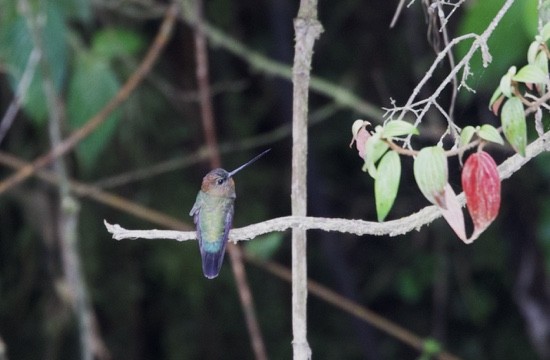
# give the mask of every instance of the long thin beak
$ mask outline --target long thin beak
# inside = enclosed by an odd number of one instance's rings
[[[229,177],[231,177],[241,170],[254,162],[271,150],[271,148],[266,150],[249,161],[241,166],[234,170],[229,173]]]

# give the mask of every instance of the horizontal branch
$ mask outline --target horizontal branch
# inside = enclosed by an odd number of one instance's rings
[[[339,218],[330,218],[299,216],[288,216],[271,219],[263,222],[231,230],[229,236],[231,242],[250,240],[260,235],[272,232],[283,231],[293,228],[305,230],[316,229],[326,231],[334,231],[359,235],[387,235],[394,236],[404,234],[416,228],[426,224],[438,218],[440,214],[435,206],[428,206],[419,212],[407,217],[396,220],[381,223],[361,220],[355,220]],[[106,227],[116,240],[129,239],[168,239],[180,241],[196,240],[196,233],[193,231],[153,230],[127,230],[116,224],[112,225],[104,221]]]
[[[234,242],[248,240],[267,233],[295,228],[306,230],[316,229],[326,231],[334,231],[359,235],[384,235],[395,236],[404,234],[414,230],[418,230],[441,216],[439,209],[434,206],[428,206],[413,214],[399,219],[382,222],[376,222],[352,219],[329,218],[298,216],[288,216],[271,219],[263,222],[231,230],[229,237]],[[169,239],[183,241],[196,239],[196,233],[192,231],[148,230],[127,230],[118,225],[112,225],[105,221],[108,232],[112,234],[113,238],[118,240],[125,239]],[[501,179],[507,179],[529,161],[541,153],[550,149],[550,131],[527,146],[525,157],[515,154],[498,166]],[[460,193],[459,198],[460,204],[465,205],[464,195]]]

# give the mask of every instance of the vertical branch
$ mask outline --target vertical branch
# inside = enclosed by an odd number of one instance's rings
[[[57,157],[54,162],[55,171],[59,179],[59,187],[58,202],[60,206],[58,217],[58,228],[64,276],[71,292],[71,302],[78,321],[81,349],[81,358],[87,360],[111,358],[101,338],[95,322],[95,315],[90,305],[88,293],[81,267],[81,260],[78,250],[78,222],[79,204],[70,193],[70,185],[65,162],[62,157]],[[48,127],[50,140],[52,148],[58,147],[62,142],[61,126],[63,111],[52,78],[50,68],[42,41],[40,25],[33,14],[28,0],[20,0],[20,8],[26,20],[36,49],[39,54],[44,54],[38,61],[39,69],[42,76],[42,84],[49,116]]]
[[[451,80],[452,87],[452,91],[448,113],[448,130],[452,136],[454,141],[458,143],[459,139],[459,135],[454,122],[454,111],[458,94],[458,78],[456,73]],[[439,21],[441,25],[441,31],[445,47],[449,45],[450,41],[446,24],[446,19],[443,11],[441,2],[437,2]],[[452,49],[447,54],[450,69],[454,68],[456,65]]]
[[[0,335],[0,360],[8,360],[7,351],[7,347],[4,341]]]
[[[197,79],[202,122],[206,143],[209,150],[211,167],[216,168],[221,167],[221,158],[217,138],[212,103],[208,67],[208,58],[206,37],[202,29],[203,20],[202,5],[203,5],[201,0],[194,1],[195,10],[195,33],[196,73]],[[227,249],[236,283],[239,296],[250,338],[252,349],[257,360],[266,360],[267,356],[260,327],[257,320],[253,298],[246,276],[246,271],[243,262],[242,249],[234,244],[229,244]],[[183,0],[182,6],[187,6]]]
[[[294,64],[292,72],[293,90],[293,120],[292,179],[291,192],[292,216],[307,216],[307,137],[308,93],[310,78],[310,70],[314,43],[322,31],[322,27],[317,20],[317,0],[301,0],[298,15],[294,22],[296,36]],[[307,268],[306,245],[306,230],[292,229],[292,310],[294,359],[301,360],[311,358],[311,350],[307,341]]]
[[[199,29],[195,29],[194,36],[195,43],[196,69],[196,73],[198,89],[201,117],[205,139],[210,155],[211,168],[216,168],[221,167],[221,160],[217,138],[212,107],[208,67],[208,57],[206,39],[203,32]],[[196,17],[195,20],[198,24],[202,23],[203,16],[202,9],[202,0],[196,0],[194,4]]]

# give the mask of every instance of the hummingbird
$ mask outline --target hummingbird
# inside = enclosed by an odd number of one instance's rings
[[[234,203],[236,198],[235,187],[233,176],[241,170],[254,162],[271,150],[271,148],[263,152],[231,172],[218,168],[211,171],[203,177],[201,188],[197,195],[196,200],[189,214],[193,219],[196,226],[197,237],[202,260],[202,267],[204,276],[210,280],[218,276],[223,260],[228,239],[229,230],[231,230],[234,211]]]

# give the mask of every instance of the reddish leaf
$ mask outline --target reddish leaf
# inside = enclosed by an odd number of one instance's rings
[[[474,233],[470,240],[472,241],[491,224],[498,214],[500,206],[501,196],[501,185],[496,163],[488,153],[481,151],[470,156],[465,163],[462,174],[462,185],[466,197],[467,207],[474,223]]]
[[[495,100],[492,104],[491,109],[495,116],[498,116],[498,112],[505,98],[504,96],[500,96],[499,98]]]
[[[366,144],[367,140],[371,137],[371,135],[365,128],[361,128],[358,132],[356,138],[356,147],[358,151],[361,158],[365,159],[366,149]]]
[[[353,137],[349,145],[351,147],[355,141],[356,147],[361,158],[365,159],[366,148],[366,144],[367,140],[372,136],[365,128],[370,125],[370,122],[363,120],[356,120],[352,126],[352,133]]]
[[[449,184],[446,184],[444,189],[445,193],[445,200],[446,208],[439,207],[443,216],[452,229],[453,229],[458,237],[467,244],[471,242],[466,236],[464,221],[464,217],[462,212],[462,208],[452,188]]]

